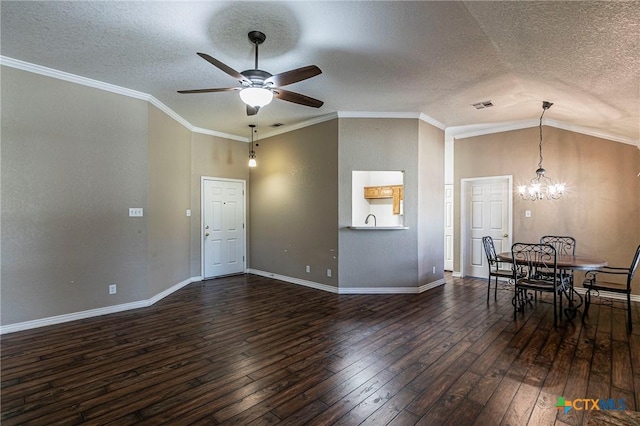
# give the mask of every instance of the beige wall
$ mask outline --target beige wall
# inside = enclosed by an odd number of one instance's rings
[[[543,126],[543,165],[549,177],[567,181],[567,196],[555,201],[524,201],[514,194],[513,217],[513,241],[538,241],[543,234],[572,235],[577,239],[577,252],[596,255],[607,258],[610,265],[628,267],[635,249],[640,243],[640,180],[636,177],[640,160],[640,151],[637,147],[555,128]],[[513,175],[514,186],[528,181],[534,176],[538,161],[539,132],[538,127],[456,140],[454,147],[454,168],[456,203],[455,222],[455,249],[456,257],[455,270],[459,272],[460,236],[460,179],[465,178],[504,175]],[[634,280],[634,294],[640,294],[640,276]],[[525,219],[525,210],[531,210],[532,216]]]
[[[250,268],[331,286],[337,286],[338,268],[337,192],[338,134],[337,120],[332,120],[259,141],[256,151],[258,166],[251,171],[250,202]],[[327,277],[327,269],[332,269],[332,277]],[[305,265],[310,265],[310,273],[305,272]]]

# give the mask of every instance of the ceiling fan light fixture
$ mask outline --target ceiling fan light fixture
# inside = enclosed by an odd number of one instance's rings
[[[255,108],[260,108],[268,104],[272,101],[273,97],[273,92],[265,88],[257,87],[248,87],[240,90],[240,97],[243,102],[248,105]]]

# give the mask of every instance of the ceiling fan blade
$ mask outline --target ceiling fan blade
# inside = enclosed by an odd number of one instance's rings
[[[310,97],[308,96],[293,92],[278,88],[277,89],[273,89],[274,97],[282,100],[316,108],[320,108],[324,102]]]
[[[272,83],[275,87],[279,87],[284,86],[304,80],[313,77],[322,73],[322,71],[318,67],[314,65],[308,66],[292,70],[271,76],[265,80],[265,84]]]
[[[197,52],[198,55],[227,74],[241,82],[244,82],[250,84],[252,82],[240,73],[218,60],[205,53]]]
[[[259,107],[255,107],[248,105],[246,105],[246,110],[247,116],[250,116],[255,115],[258,113],[259,109]]]
[[[235,88],[216,88],[204,89],[184,90],[180,90],[176,92],[183,94],[202,93],[218,92],[231,91],[235,91],[243,89],[241,87],[237,87]]]

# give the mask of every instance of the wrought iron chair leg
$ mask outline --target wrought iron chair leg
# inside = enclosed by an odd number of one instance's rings
[[[487,297],[487,303],[489,303],[490,292],[491,282],[491,275],[489,275],[488,280]]]
[[[558,308],[557,303],[557,292],[554,291],[553,294],[553,302],[554,322],[554,328],[557,328],[557,312]],[[560,309],[562,313],[562,311],[561,298],[560,300]]]
[[[628,331],[631,332],[632,330],[632,326],[631,307],[631,301],[630,294],[631,293],[627,292],[627,315],[628,327]]]
[[[584,297],[585,305],[584,310],[582,316],[582,320],[583,324],[585,322],[585,318],[588,316],[588,312],[590,305],[591,302],[590,289],[588,289],[585,294],[585,299]]]

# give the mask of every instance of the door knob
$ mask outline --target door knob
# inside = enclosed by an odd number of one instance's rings
[[[210,235],[207,231],[207,233],[205,233],[205,237],[208,237]]]
[[[207,225],[206,224],[205,229],[209,229],[209,226]]]
[[[503,237],[506,238],[509,236],[506,232],[504,235],[503,233]]]

